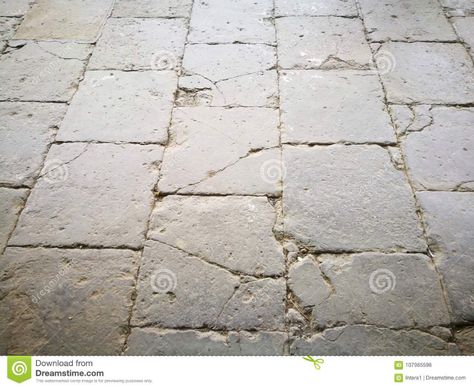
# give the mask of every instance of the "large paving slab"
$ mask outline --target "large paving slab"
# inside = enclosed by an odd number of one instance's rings
[[[273,0],[262,0],[258,1],[250,0],[196,0],[194,4],[190,25],[189,42],[194,43],[232,43],[236,42],[249,43],[267,43],[271,44],[275,42],[275,31],[271,17],[272,16]]]
[[[0,262],[0,273],[2,280],[0,287],[0,311],[2,318],[0,325],[0,352],[4,354],[87,355],[119,355],[124,342],[132,299],[132,294],[139,257],[138,253],[126,250],[61,249],[29,248],[7,248]]]
[[[61,102],[68,101],[75,92],[85,67],[85,61],[90,53],[91,47],[85,44],[50,42],[25,42],[21,41],[16,43],[16,47],[8,49],[0,58],[0,96],[0,100],[15,99],[30,101],[54,101]]]
[[[357,10],[355,1],[351,0],[275,0],[275,12],[277,16],[357,16]]]
[[[26,199],[28,191],[25,189],[2,188],[0,190],[0,217],[2,221],[0,224],[0,252],[2,252],[5,247],[9,237],[15,226],[17,219]]]
[[[392,328],[415,327],[427,327],[435,325],[448,325],[450,320],[439,276],[435,270],[429,257],[418,254],[393,254],[363,253],[351,255],[322,255],[317,258],[309,255],[291,265],[289,271],[289,287],[303,307],[312,309],[312,316],[314,325],[321,328],[343,324],[367,324]]]
[[[383,101],[383,90],[376,75],[368,72],[347,70],[341,71],[299,70],[282,72],[280,79],[280,105],[282,121],[282,141],[293,143],[334,143],[343,141],[357,143],[372,142],[388,144],[396,142],[396,137]]]
[[[249,275],[266,276],[282,275],[285,268],[282,247],[275,238],[272,230],[276,220],[276,214],[275,210],[266,198],[229,196],[224,197],[168,196],[158,203],[151,220],[148,238],[170,245],[211,262],[232,270]]]
[[[194,106],[198,105],[219,106],[275,106],[278,93],[276,65],[276,49],[267,45],[231,44],[213,45],[198,44],[186,46],[183,62],[184,75],[180,77],[177,104],[181,106]]]
[[[445,41],[458,39],[451,25],[445,16],[438,0],[419,0],[415,1],[407,0],[387,0],[383,1],[373,0],[359,0],[363,17],[368,33],[369,38],[374,41],[399,40],[426,40],[433,41],[438,40]]]
[[[474,279],[474,245],[472,237],[474,232],[474,192],[421,192],[417,194],[422,206],[431,248],[434,253],[435,262],[442,276],[450,302],[455,323],[474,322],[474,300],[472,294]]]
[[[125,72],[121,71],[88,71],[71,103],[57,136],[57,140],[64,141],[99,141],[112,142],[116,141],[131,142],[152,142],[164,144],[167,140],[167,132],[170,121],[177,81],[175,72],[167,71]]]
[[[91,246],[120,247],[124,246],[138,248],[143,244],[144,235],[153,200],[152,189],[158,176],[158,165],[162,157],[162,147],[154,146],[70,143],[54,145],[50,150],[40,177],[35,186],[23,211],[11,241],[14,245],[75,246],[82,244]]]
[[[0,102],[0,115],[2,119],[0,126],[0,183],[13,186],[32,185],[40,170],[50,144],[53,140],[57,129],[66,111],[66,104],[51,104],[16,102]]]
[[[457,32],[463,41],[469,46],[471,55],[474,56],[474,17],[460,17],[458,18],[453,18],[454,25]],[[474,7],[474,1],[473,4]]]
[[[285,69],[314,69],[321,68],[325,69],[344,68],[368,69],[372,62],[372,54],[366,41],[361,20],[353,18],[327,17],[285,17],[276,19],[279,65]]]
[[[89,69],[140,70],[144,69],[167,70],[173,69],[179,64],[183,51],[187,29],[185,20],[178,18],[169,19],[161,18],[109,18],[97,43],[89,64]]]
[[[474,0],[440,0],[441,5],[443,6],[448,16],[474,16]]]
[[[162,0],[158,1],[154,0],[117,0],[114,6],[112,16],[115,17],[181,17],[188,17],[191,11],[193,0]]]
[[[457,44],[424,43],[418,42],[412,43],[390,42],[382,45],[380,50],[391,54],[394,62],[390,71],[382,72],[381,77],[386,89],[388,101],[394,103],[411,103],[415,102],[439,104],[469,104],[474,102],[474,68],[471,59],[462,45]]]
[[[132,319],[132,325],[153,325],[170,328],[207,328],[237,330],[254,330],[258,329],[275,330],[282,330],[284,326],[285,297],[286,287],[283,279],[244,277],[237,276],[225,269],[184,251],[159,242],[150,240],[146,243],[137,288],[137,298]]]
[[[34,1],[30,0],[0,0],[0,16],[7,16],[16,17],[23,16],[29,9],[30,5]]]
[[[28,12],[15,36],[16,39],[61,40],[72,40],[76,41],[95,42],[102,26],[111,9],[114,0],[100,0],[102,1],[90,0],[73,1],[63,0],[37,0]]]
[[[160,192],[239,194],[277,194],[280,189],[279,185],[281,172],[278,144],[278,111],[267,108],[234,108],[230,109],[202,107],[180,108],[174,110],[171,131],[172,142],[167,148],[163,160],[158,188]]]

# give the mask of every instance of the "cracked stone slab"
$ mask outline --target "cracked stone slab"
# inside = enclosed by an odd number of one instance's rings
[[[31,186],[40,170],[49,145],[53,141],[55,133],[67,109],[66,104],[50,104],[15,102],[0,102],[0,115],[2,119],[0,126],[0,183],[15,186],[26,185]]]
[[[28,42],[18,41],[16,47],[6,51],[0,58],[0,83],[2,87],[0,91],[0,99],[10,99],[65,102],[71,98],[77,87],[85,66],[85,61],[90,53],[91,46],[83,44],[51,42]]]
[[[474,246],[472,237],[474,232],[474,192],[419,192],[417,195],[423,208],[427,231],[430,242],[430,247],[434,252],[434,260],[441,275],[450,301],[455,323],[474,322],[474,299],[473,295],[474,273]]]
[[[408,251],[424,251],[426,246],[422,238],[422,230],[415,211],[415,202],[409,185],[402,171],[397,170],[391,162],[388,152],[379,146],[369,145],[346,146],[334,145],[332,146],[299,147],[287,146],[283,147],[283,164],[286,170],[283,189],[284,225],[285,233],[318,250],[329,251],[397,250]]]
[[[31,0],[0,0],[0,16],[5,16],[14,17],[23,16],[29,9],[30,5],[33,1]]]
[[[428,257],[420,254],[397,254],[363,253],[351,255],[322,255],[316,258],[308,256],[294,263],[289,269],[289,286],[302,306],[311,308],[314,325],[321,328],[343,324],[367,324],[394,328],[413,327],[426,327],[436,325],[448,325],[450,320],[439,277]]]
[[[112,142],[116,141],[131,142],[154,142],[164,144],[167,140],[167,132],[171,116],[177,80],[175,72],[167,71],[127,72],[119,71],[88,71],[72,101],[58,133],[57,140],[62,141],[99,141]]]
[[[134,285],[139,257],[139,253],[127,250],[87,249],[7,248],[0,263],[0,273],[2,280],[0,287],[0,313],[2,317],[0,325],[0,350],[2,354],[91,355],[91,354],[106,355],[120,354],[125,338]]]
[[[183,106],[207,105],[212,106],[275,106],[278,94],[277,85],[277,74],[275,70],[276,62],[276,53],[275,48],[265,45],[231,44],[213,45],[195,44],[197,45],[187,45],[183,61],[184,75],[180,77],[177,104]]]
[[[445,190],[469,188],[474,188],[474,140],[472,136],[472,125],[474,121],[474,109],[470,108],[463,109],[444,107],[435,107],[430,110],[432,117],[432,123],[420,131],[408,132],[402,144],[408,170],[417,189]]]
[[[386,328],[379,328],[374,326],[354,325],[328,329],[322,332],[308,337],[296,338],[291,346],[290,351],[291,355],[298,355],[317,354],[322,356],[339,355],[379,356],[396,355],[459,355],[459,350],[455,344],[444,340],[426,332],[411,329],[393,330]]]
[[[372,55],[364,34],[362,23],[359,19],[332,17],[286,17],[276,19],[279,65],[285,69],[333,69],[344,68],[367,69],[372,63]]]
[[[76,246],[81,244],[94,246],[139,248],[143,244],[146,227],[153,201],[152,190],[158,175],[158,165],[162,157],[162,147],[153,145],[148,146],[103,144],[66,143],[59,145],[53,145],[49,152],[42,172],[23,211],[11,240],[12,245]]]
[[[371,73],[350,70],[338,71],[304,70],[306,71],[291,71],[283,72],[280,78],[280,98],[282,122],[282,141],[293,143],[303,142],[333,143],[342,141],[355,142],[361,142],[396,143],[396,137],[383,101],[383,91],[377,76]]]
[[[441,104],[466,104],[474,102],[474,69],[472,62],[463,46],[458,44],[424,43],[420,42],[412,43],[389,42],[381,45],[380,52],[386,53],[391,62],[386,71],[381,72],[381,77],[386,89],[388,102],[406,104],[414,102]]]
[[[235,271],[249,275],[266,276],[281,275],[285,270],[282,248],[274,236],[272,230],[276,220],[275,210],[266,198],[229,196],[223,197],[168,196],[159,202],[152,216],[148,238],[170,245],[211,262]]]
[[[146,242],[137,289],[137,298],[132,319],[132,325],[154,325],[170,328],[197,328],[236,329],[251,330],[256,329],[283,330],[285,283],[283,279],[243,277],[237,276],[225,269],[181,250],[150,239]]]
[[[105,25],[95,48],[89,64],[89,69],[144,70],[142,69],[171,70],[178,66],[183,53],[187,29],[185,20],[180,18],[170,19],[138,18],[110,18]]]
[[[353,16],[357,16],[357,9],[354,0],[314,0],[310,1],[306,0],[275,0],[275,10],[276,16]]]
[[[0,188],[0,217],[2,221],[0,224],[0,252],[2,252],[5,247],[9,237],[15,226],[17,219],[26,199],[28,192],[26,189]]]
[[[374,41],[399,40],[428,40],[433,41],[438,40],[445,41],[458,39],[452,27],[445,16],[442,9],[439,4],[438,0],[419,0],[415,1],[405,0],[387,0],[382,2],[377,0],[359,0],[360,7],[363,15],[369,38]]]
[[[281,169],[278,145],[278,111],[266,108],[235,108],[229,109],[201,107],[193,108],[178,108],[174,110],[171,131],[172,144],[166,149],[161,170],[161,178],[158,184],[159,191],[167,193],[205,193],[234,194],[277,194],[280,190]]]
[[[66,0],[37,0],[25,17],[15,36],[16,39],[49,39],[82,41],[92,43],[96,41],[100,30],[112,7],[113,0],[104,0],[100,1],[92,0],[84,0],[73,2]]]
[[[190,25],[189,42],[194,43],[232,43],[236,42],[249,43],[262,43],[275,44],[275,33],[272,18],[273,0],[262,0],[258,1],[250,0],[241,0],[237,1],[231,0],[196,0],[194,4]]]
[[[474,327],[470,326],[471,327],[462,328],[455,332],[455,338],[458,345],[463,355],[474,355]]]
[[[443,6],[448,16],[474,16],[474,0],[440,0],[441,5]]]
[[[162,0],[158,1],[154,0],[119,0],[115,3],[112,15],[114,17],[135,17],[133,18],[142,17],[189,17],[191,11],[193,0]]]
[[[453,18],[454,26],[457,32],[461,38],[470,48],[470,52],[473,57],[474,55],[474,17],[467,17],[461,18]],[[474,1],[473,6],[474,8]]]
[[[415,105],[411,106],[405,105],[390,105],[390,110],[391,114],[397,134],[402,135],[406,134],[408,132],[412,132],[421,131],[432,124],[433,120],[431,111],[432,107],[431,105]]]
[[[269,332],[261,331],[257,332],[233,331],[225,333],[190,330],[177,330],[146,328],[133,328],[128,341],[128,348],[125,354],[129,355],[196,356],[271,356],[284,355],[284,349],[288,334],[280,332]]]
[[[11,39],[17,27],[20,23],[20,19],[19,19],[15,17],[0,17],[0,41],[7,40]]]

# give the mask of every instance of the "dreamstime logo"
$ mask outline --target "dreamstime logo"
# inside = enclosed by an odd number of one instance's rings
[[[151,286],[154,292],[162,294],[170,293],[174,291],[177,285],[177,279],[176,275],[173,271],[166,269],[160,269],[153,274],[151,278]]]
[[[23,382],[31,378],[31,356],[8,356],[7,361],[7,376],[9,379],[19,383]]]
[[[378,52],[374,55],[374,57],[375,63],[379,73],[383,75],[387,74],[393,71],[396,65],[396,61],[394,56],[391,52],[383,50],[382,50]]]
[[[393,272],[387,269],[377,269],[371,273],[369,280],[369,284],[370,288],[374,293],[378,294],[382,294],[386,292],[391,291],[395,288],[396,284],[396,278]]]
[[[168,51],[159,51],[152,56],[150,67],[154,70],[172,70],[176,68],[177,62],[176,56],[172,53]]]
[[[47,182],[52,183],[63,182],[67,180],[69,175],[69,171],[67,165],[62,161],[58,159],[53,159],[45,163],[43,177]]]
[[[25,362],[21,361],[17,361],[15,362],[14,362],[11,368],[12,372],[15,376],[20,376],[25,374],[28,372],[28,368]]]
[[[271,184],[276,183],[283,179],[286,175],[286,169],[284,165],[280,160],[274,159],[269,159],[264,162],[261,166],[260,171],[261,178],[266,182]]]

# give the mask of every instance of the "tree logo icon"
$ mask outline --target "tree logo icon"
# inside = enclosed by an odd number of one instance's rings
[[[9,379],[18,383],[21,383],[31,378],[31,356],[8,356],[7,361],[7,376]]]

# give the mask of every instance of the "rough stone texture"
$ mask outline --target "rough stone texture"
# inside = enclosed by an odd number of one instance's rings
[[[222,356],[271,356],[284,355],[287,338],[287,334],[278,332],[248,332],[242,331],[223,334],[215,332],[188,330],[178,331],[174,330],[143,328],[132,329],[128,342],[127,355],[151,355],[160,356],[165,355],[188,356],[211,356],[215,355]]]
[[[0,224],[0,254],[4,249],[8,239],[15,226],[17,219],[26,199],[28,191],[24,189],[0,188],[0,219],[2,220]]]
[[[435,325],[446,325],[450,323],[449,316],[439,277],[432,265],[431,259],[423,255],[364,253],[352,255],[323,255],[317,258],[307,257],[291,265],[289,273],[289,286],[302,305],[313,309],[313,321],[316,326],[323,327],[345,324],[367,324],[392,328],[415,327],[425,327]]]
[[[393,330],[362,325],[355,325],[328,329],[321,333],[305,338],[296,338],[290,349],[291,355],[298,355],[317,354],[321,356],[342,355],[376,356],[399,355],[459,355],[459,350],[455,344],[447,342],[431,334],[417,330]]]
[[[398,103],[410,103],[415,102],[445,104],[465,104],[474,102],[474,69],[472,62],[463,46],[458,44],[420,43],[408,43],[390,42],[382,45],[380,51],[390,53],[394,62],[388,70],[381,73],[382,80],[386,88],[389,102]]]
[[[173,142],[167,149],[164,156],[158,188],[160,192],[240,194],[277,194],[279,190],[280,158],[278,146],[278,112],[272,109],[262,108],[235,108],[231,109],[197,107],[174,109],[171,131]]]
[[[90,42],[91,43],[95,41],[104,22],[111,9],[114,0],[83,0],[79,1],[57,0],[37,0],[27,14],[16,34],[14,38],[21,39],[32,39],[69,40]]]
[[[375,0],[359,0],[365,24],[367,28],[370,39],[374,41],[399,40],[456,40],[457,38],[452,27],[445,16],[439,4],[438,0],[419,0],[415,1],[407,0],[387,0],[383,1]]]
[[[472,136],[472,126],[474,122],[474,109],[464,109],[441,107],[435,107],[430,110],[432,118],[431,124],[427,126],[422,130],[417,132],[409,132],[403,142],[403,148],[405,155],[408,169],[416,188],[421,189],[441,190],[460,189],[474,186],[474,140]]]
[[[151,191],[158,175],[157,166],[162,156],[162,147],[156,146],[69,143],[71,144],[54,145],[50,150],[40,177],[31,194],[10,242],[15,245],[29,245],[36,244],[52,246],[74,246],[80,244],[92,246],[119,247],[124,246],[138,248],[143,244],[145,229],[151,209],[153,195]]]
[[[282,275],[284,270],[284,259],[281,246],[275,239],[272,231],[276,217],[275,211],[266,198],[248,197],[193,197],[169,196],[160,201],[152,217],[148,238],[173,246],[195,256],[235,271],[250,275],[267,276]]]
[[[185,17],[189,16],[192,6],[193,0],[160,0],[158,1],[154,0],[117,0],[114,6],[112,16],[117,17]]]
[[[13,36],[14,32],[18,25],[19,25],[20,21],[18,18],[10,17],[0,17],[0,41],[3,40],[9,40]]]
[[[307,71],[283,72],[280,78],[280,103],[282,119],[282,141],[287,142],[304,142],[333,143],[343,141],[359,143],[367,142],[390,143],[396,142],[395,134],[390,122],[390,117],[385,110],[383,99],[383,93],[377,75],[359,71]]]
[[[335,146],[297,147],[287,146],[283,148],[283,162],[287,172],[283,186],[284,226],[285,232],[300,241],[310,245],[318,250],[335,251],[392,250],[421,251],[425,249],[425,244],[422,239],[422,232],[415,211],[414,199],[409,186],[402,172],[395,169],[386,150],[378,146]]]
[[[128,250],[113,250],[21,248],[7,248],[0,262],[0,313],[2,317],[0,324],[0,353],[5,354],[59,354],[63,355],[120,354],[124,342],[134,282],[134,276],[137,269],[139,254]]]
[[[28,11],[30,4],[34,1],[30,0],[0,0],[0,16],[7,16],[16,17],[24,15]]]
[[[278,46],[279,65],[285,69],[310,69],[321,68],[325,69],[342,68],[368,68],[372,61],[372,55],[364,35],[362,23],[359,19],[331,17],[285,17],[276,19]]]
[[[9,102],[0,102],[0,116],[2,120],[0,127],[0,184],[15,186],[27,185],[31,186],[35,178],[40,171],[45,155],[66,110],[66,104],[52,104]]]
[[[154,324],[162,327],[175,328],[206,328],[251,330],[255,329],[282,330],[284,325],[283,319],[284,315],[285,282],[281,279],[257,279],[250,277],[242,279],[219,266],[209,263],[201,258],[189,254],[180,249],[154,241],[148,241],[146,244],[139,277],[137,292],[137,299],[131,324],[138,325]],[[161,281],[167,280],[170,287],[162,290],[168,292],[156,292],[156,286]]]
[[[440,2],[449,16],[470,16],[474,15],[474,0],[440,0]]]
[[[424,216],[431,249],[434,253],[435,262],[442,276],[451,303],[451,307],[455,322],[461,323],[468,322],[474,322],[474,300],[473,296],[474,272],[474,246],[472,237],[474,232],[474,193],[446,192],[419,192],[418,196],[424,211]]]
[[[474,327],[469,327],[463,328],[455,332],[455,339],[457,344],[460,349],[462,354],[467,355],[474,355]]]
[[[19,42],[17,47],[7,51],[0,58],[0,99],[12,99],[44,101],[56,101],[60,102],[67,101],[71,98],[76,89],[84,67],[84,62],[90,52],[90,46],[84,44],[49,42]]]
[[[410,106],[406,105],[391,105],[390,108],[391,114],[395,127],[396,132],[400,135],[403,135],[410,131],[410,132],[421,131],[432,124],[433,119],[431,111],[432,107],[431,105],[414,105]]]
[[[125,70],[154,69],[159,70],[172,69],[178,65],[183,52],[186,33],[185,20],[181,19],[123,18],[110,18],[107,22],[97,43],[89,64],[89,69],[114,69]]]
[[[179,80],[179,91],[177,103],[182,106],[208,105],[213,106],[274,106],[277,98],[277,73],[274,69],[276,65],[276,52],[273,47],[265,45],[244,45],[240,44],[206,45],[197,44],[187,46],[184,54],[183,66],[185,74]]]
[[[275,32],[271,17],[272,16],[273,0],[262,0],[258,1],[250,0],[196,0],[194,4],[190,27],[189,41],[193,43],[231,43],[235,42],[252,43],[268,43],[270,44],[275,42]]]
[[[276,0],[275,3],[276,7],[275,11],[277,16],[357,16],[357,11],[355,3],[353,0],[314,0],[310,1],[306,0]]]
[[[461,38],[470,48],[471,55],[474,55],[474,17],[467,17],[463,18],[453,18],[455,28],[457,32]],[[474,6],[474,1],[473,4]]]
[[[89,71],[86,75],[71,103],[70,107],[58,133],[57,140],[64,141],[89,141],[93,140],[102,141],[151,142],[166,143],[177,80],[176,74],[170,71],[125,72],[118,71]]]

